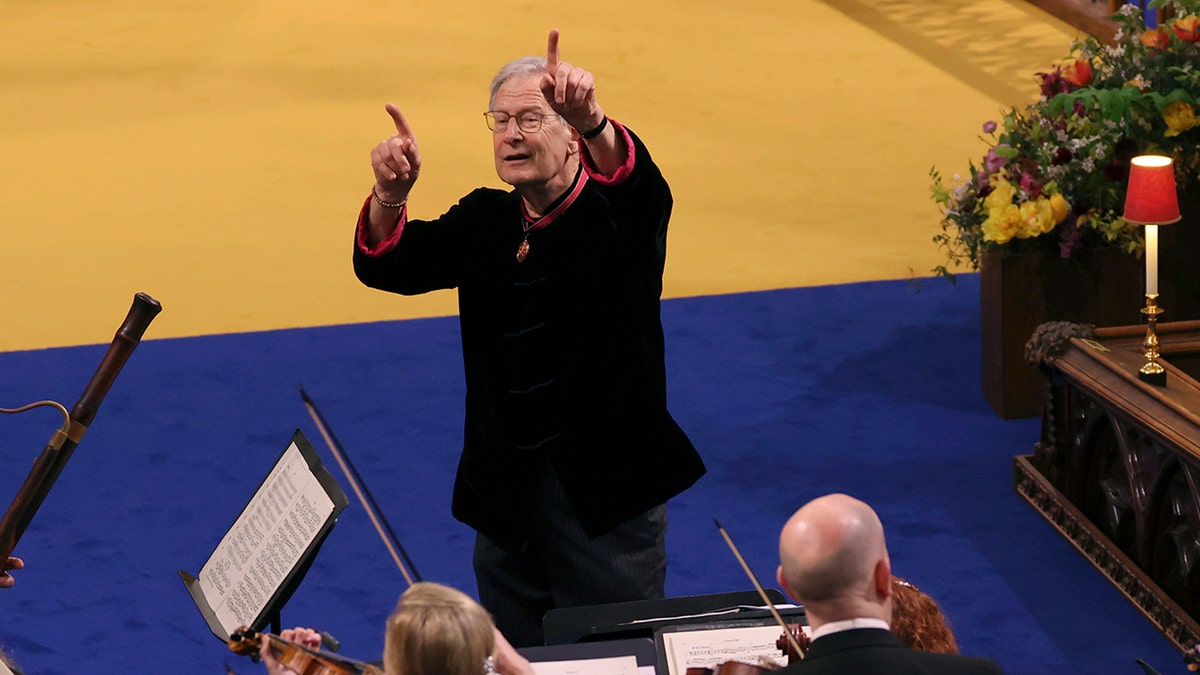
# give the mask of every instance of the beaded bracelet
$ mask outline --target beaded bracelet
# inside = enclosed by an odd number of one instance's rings
[[[395,209],[401,208],[407,202],[407,197],[406,197],[398,202],[388,202],[379,197],[375,190],[375,186],[372,186],[371,193],[374,201],[384,208]]]

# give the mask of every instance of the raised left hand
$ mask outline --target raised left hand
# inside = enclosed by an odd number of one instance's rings
[[[559,34],[558,30],[551,30],[548,39],[546,72],[543,76],[540,84],[543,94],[554,111],[560,115],[573,127],[581,133],[595,128],[604,120],[604,113],[596,101],[594,76],[588,71],[561,60],[558,46]]]

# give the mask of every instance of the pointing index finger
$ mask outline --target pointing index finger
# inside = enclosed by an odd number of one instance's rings
[[[414,135],[411,127],[402,113],[396,105],[388,103],[385,108],[393,120],[398,134],[403,137],[412,138]]]
[[[559,46],[558,48],[559,32],[557,29],[552,29],[549,34],[547,53],[547,71],[552,74],[556,72],[559,61]]]

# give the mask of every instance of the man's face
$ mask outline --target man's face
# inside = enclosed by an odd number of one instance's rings
[[[574,178],[576,165],[571,160],[577,151],[577,142],[573,139],[569,125],[554,113],[540,90],[540,76],[524,76],[513,78],[504,83],[497,92],[492,107],[493,111],[511,116],[504,130],[493,132],[494,157],[497,174],[505,182],[517,188],[530,187],[537,189],[561,185],[564,190]],[[544,115],[541,128],[534,132],[521,131],[517,119],[526,112],[535,112]]]

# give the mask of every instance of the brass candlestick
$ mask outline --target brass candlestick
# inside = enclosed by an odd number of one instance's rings
[[[1166,386],[1166,372],[1162,365],[1158,363],[1159,351],[1159,341],[1156,331],[1158,316],[1164,312],[1157,305],[1158,293],[1146,294],[1146,307],[1140,311],[1147,316],[1147,329],[1143,344],[1146,362],[1138,372],[1139,379],[1148,383],[1159,386]]]

